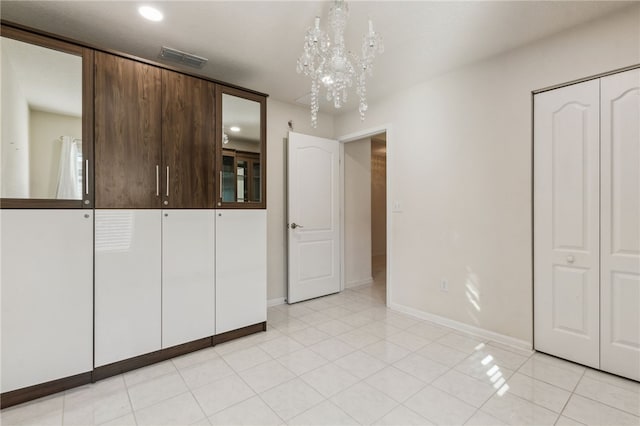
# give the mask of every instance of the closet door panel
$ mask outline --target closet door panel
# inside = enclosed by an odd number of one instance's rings
[[[225,332],[266,321],[266,210],[217,210],[216,215],[216,335]]]
[[[162,221],[162,347],[166,348],[198,339],[215,335],[215,212],[211,210],[164,210]]]
[[[161,72],[159,68],[116,56],[96,51],[95,59],[95,208],[156,208],[160,206],[160,196],[161,137]]]
[[[2,263],[1,274],[2,289],[1,308],[1,393],[87,372],[92,370],[93,340],[93,212],[85,210],[0,210]]]
[[[95,235],[95,363],[96,367],[161,349],[161,210],[96,210]]]
[[[633,70],[603,78],[601,82],[601,235],[601,369],[640,381],[640,70]]]
[[[535,95],[534,159],[534,309],[535,313],[534,336],[535,349],[597,368],[599,364],[599,176],[599,81],[591,81]]]
[[[163,190],[163,206],[170,208],[213,208],[215,195],[214,177],[215,155],[215,84],[204,80],[169,71],[162,70],[163,101],[162,105],[163,117],[162,127],[163,151],[163,182],[169,186]]]

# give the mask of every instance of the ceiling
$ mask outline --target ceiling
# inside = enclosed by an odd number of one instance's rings
[[[296,60],[301,53],[304,34],[316,15],[321,15],[324,27],[329,3],[316,1],[46,1],[12,1],[2,0],[1,18],[103,47],[118,50],[159,62],[160,47],[165,45],[210,59],[202,70],[190,70],[220,80],[266,93],[279,100],[292,102],[309,94],[310,84],[307,78],[295,72]],[[374,62],[374,75],[368,81],[369,100],[388,95],[451,69],[492,56],[629,6],[634,2],[602,1],[450,1],[354,1],[349,3],[350,15],[346,35],[347,47],[358,50],[369,16],[384,40],[385,52]],[[136,11],[141,4],[152,4],[164,13],[165,19],[158,23],[145,20]],[[332,112],[327,102],[321,105],[321,112]],[[346,108],[356,107],[353,97]]]

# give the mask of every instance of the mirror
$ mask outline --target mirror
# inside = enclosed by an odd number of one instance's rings
[[[245,203],[258,202],[262,201],[261,160],[261,151],[262,147],[261,134],[261,106],[260,102],[222,93],[222,144],[221,197],[223,202]]]
[[[81,200],[82,196],[83,177],[82,122],[82,57],[4,37],[0,39],[1,63],[2,111],[0,144],[2,159],[0,194],[1,198]]]

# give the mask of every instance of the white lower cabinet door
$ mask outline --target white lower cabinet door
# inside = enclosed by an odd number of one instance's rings
[[[2,287],[1,310],[1,393],[90,371],[92,367],[93,299],[93,211],[75,209],[71,210],[4,210],[0,211],[1,235],[1,279]]]
[[[640,381],[640,70],[632,70],[601,79],[601,277],[601,369]]]
[[[535,349],[595,368],[599,367],[600,322],[599,315],[599,80],[595,80],[535,95],[534,160],[534,337]]]
[[[164,348],[215,335],[215,210],[164,210],[162,220],[162,346]]]
[[[225,332],[266,321],[266,210],[245,210],[216,210],[216,335]]]
[[[95,367],[100,366],[161,349],[161,210],[95,210]]]

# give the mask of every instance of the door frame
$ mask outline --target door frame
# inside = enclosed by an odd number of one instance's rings
[[[344,156],[344,144],[382,133],[386,133],[386,245],[386,306],[390,307],[393,293],[392,288],[393,287],[391,262],[392,256],[392,235],[391,231],[393,222],[392,201],[393,188],[392,183],[392,172],[393,168],[392,157],[393,146],[392,142],[393,138],[392,123],[387,123],[362,130],[347,134],[336,138],[340,144],[340,196],[340,247],[341,267],[340,288],[343,292],[345,288],[345,252],[344,248],[345,234],[344,210],[345,200],[345,193],[344,169],[345,165]]]

